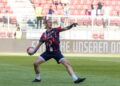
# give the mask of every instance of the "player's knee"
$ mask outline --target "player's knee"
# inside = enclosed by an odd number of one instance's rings
[[[65,67],[67,68],[71,66],[69,62],[65,61],[67,62],[64,62]]]
[[[33,64],[34,66],[38,66],[40,64],[38,62],[34,62]]]

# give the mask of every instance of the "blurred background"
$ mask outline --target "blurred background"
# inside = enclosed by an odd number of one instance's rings
[[[53,23],[53,27],[57,27],[59,26],[64,27],[71,24],[71,23],[76,22],[80,25],[68,31],[60,33],[62,42],[61,45],[61,50],[65,53],[78,53],[82,54],[86,53],[90,53],[97,54],[95,53],[102,54],[120,54],[120,4],[120,0],[0,0],[0,48],[0,53],[25,53],[28,46],[35,46],[35,45],[38,41],[41,35],[45,30],[44,28],[45,28],[43,23],[45,19],[52,19]],[[44,51],[44,44],[43,46],[40,50],[40,51]]]

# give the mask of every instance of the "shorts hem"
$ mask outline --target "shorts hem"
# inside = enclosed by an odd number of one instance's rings
[[[38,56],[38,59],[39,57],[42,61],[46,61],[42,56]]]

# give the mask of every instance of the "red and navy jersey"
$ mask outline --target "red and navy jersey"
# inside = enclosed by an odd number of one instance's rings
[[[54,28],[49,31],[50,32],[47,31],[43,33],[39,41],[44,43],[45,41],[46,51],[51,52],[56,51],[60,51],[60,45],[59,32],[62,30],[61,27],[57,27],[59,28]]]

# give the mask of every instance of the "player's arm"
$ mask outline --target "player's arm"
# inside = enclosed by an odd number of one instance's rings
[[[39,42],[36,46],[34,52],[35,54],[39,48],[43,43],[44,42]]]
[[[74,23],[66,27],[62,28],[63,29],[59,32],[65,31],[77,26],[78,24],[79,23]]]
[[[28,54],[31,55],[32,55],[36,53],[39,48],[43,43],[44,42],[40,42],[35,46],[34,51],[35,52]]]

